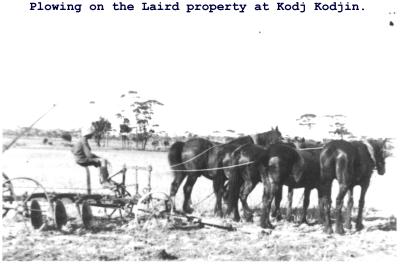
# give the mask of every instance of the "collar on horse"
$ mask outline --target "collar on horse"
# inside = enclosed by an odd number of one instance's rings
[[[254,144],[258,144],[257,140],[258,136],[257,134],[252,134],[250,135],[249,135],[252,139],[254,143]]]

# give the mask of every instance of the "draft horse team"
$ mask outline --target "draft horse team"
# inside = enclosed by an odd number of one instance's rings
[[[356,229],[362,230],[362,216],[366,193],[374,169],[382,176],[385,172],[385,146],[386,140],[376,140],[372,139],[361,141],[332,140],[324,145],[318,142],[299,140],[292,141],[284,140],[277,126],[270,131],[250,136],[240,137],[224,144],[213,142],[203,138],[193,138],[185,142],[175,142],[171,147],[168,154],[169,163],[174,176],[170,191],[175,208],[175,196],[182,182],[186,179],[183,189],[184,194],[183,211],[190,214],[193,210],[191,203],[191,194],[198,177],[203,176],[213,181],[213,188],[216,198],[216,202],[214,210],[217,215],[223,217],[222,200],[226,202],[228,206],[225,215],[233,215],[234,221],[239,221],[238,201],[240,200],[243,210],[243,218],[247,221],[252,221],[253,211],[247,203],[248,196],[259,182],[263,183],[262,210],[260,224],[262,228],[273,228],[270,219],[270,215],[278,220],[282,219],[280,204],[282,197],[282,188],[285,184],[288,188],[288,208],[286,216],[287,220],[292,221],[292,205],[293,189],[304,188],[303,212],[300,221],[307,223],[306,215],[309,204],[311,190],[318,189],[319,222],[324,225],[324,232],[332,234],[331,219],[331,197],[332,183],[335,178],[338,182],[340,188],[336,198],[335,218],[336,232],[340,234],[344,234],[342,210],[344,197],[348,193],[347,213],[345,223],[346,228],[351,229],[351,213],[353,205],[353,188],[357,185],[361,186]],[[275,205],[271,213],[273,200]]]

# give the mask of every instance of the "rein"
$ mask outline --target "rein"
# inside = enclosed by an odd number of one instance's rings
[[[217,147],[219,147],[227,144],[229,143],[221,143],[223,144],[214,145],[200,153],[190,159],[187,160],[180,163],[176,164],[170,166],[171,168],[176,167],[180,165],[182,165],[194,160],[195,159],[199,157],[209,151]],[[233,153],[241,149],[244,146],[249,144],[243,144],[238,147],[231,153]],[[170,170],[173,171],[189,171],[187,170]],[[200,171],[204,171],[202,170],[197,170]]]
[[[319,150],[324,148],[322,147],[315,147],[311,148],[299,148],[296,150]]]
[[[226,144],[220,144],[218,145],[214,145],[202,152],[188,160],[184,161],[180,163],[169,166],[172,167],[170,168],[185,164],[195,159],[212,149],[216,147],[218,147]],[[174,170],[172,171],[176,171],[178,170]]]
[[[212,168],[202,169],[184,170],[169,170],[172,172],[196,172],[209,171],[225,169],[233,168],[247,165],[255,163],[255,161],[252,161],[248,162],[236,165],[221,167]]]

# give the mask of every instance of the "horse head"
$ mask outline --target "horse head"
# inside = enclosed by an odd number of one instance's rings
[[[278,126],[274,127],[276,128],[271,127],[271,130],[267,132],[266,133],[266,134],[268,138],[270,143],[272,144],[282,142],[284,139],[281,132],[279,130]]]
[[[385,173],[385,160],[387,156],[386,149],[386,145],[387,139],[381,140],[369,139],[368,141],[371,145],[373,148],[373,156],[374,154],[376,168],[379,175],[384,175]]]

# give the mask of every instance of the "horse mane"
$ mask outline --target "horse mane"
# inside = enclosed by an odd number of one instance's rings
[[[367,139],[369,140],[364,140],[362,141],[363,143],[367,148],[369,154],[374,163],[375,165],[376,163],[375,153],[374,149],[373,144],[370,143],[374,141],[371,141],[371,139]]]

